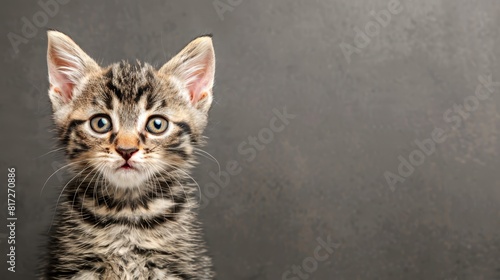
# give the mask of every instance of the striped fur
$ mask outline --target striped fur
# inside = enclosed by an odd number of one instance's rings
[[[75,176],[63,187],[54,222],[50,230],[47,254],[42,265],[41,279],[213,279],[211,260],[207,257],[199,222],[195,211],[198,205],[198,187],[189,174],[195,162],[195,151],[203,142],[202,134],[207,122],[207,115],[212,99],[212,89],[215,60],[210,37],[197,38],[168,63],[158,70],[147,64],[120,62],[104,68],[98,67],[67,35],[50,30],[48,59],[51,87],[49,91],[59,138],[69,160],[68,167]],[[145,129],[148,116],[163,115],[168,121],[168,130],[162,135],[153,135]],[[103,134],[96,133],[90,126],[90,118],[100,114],[108,115],[112,122],[112,130]],[[119,145],[129,145],[139,149],[129,160],[133,170],[122,170],[121,166],[127,161],[116,152]]]

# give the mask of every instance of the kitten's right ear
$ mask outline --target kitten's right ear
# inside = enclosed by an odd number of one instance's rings
[[[69,103],[74,97],[74,88],[89,72],[99,70],[98,64],[91,58],[68,36],[60,32],[51,30],[47,32],[48,38],[48,44],[47,59],[50,85],[49,96],[53,105],[54,111]]]

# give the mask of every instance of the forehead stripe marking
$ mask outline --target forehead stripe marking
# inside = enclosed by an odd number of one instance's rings
[[[138,88],[136,98],[135,96],[134,100],[136,103],[139,102],[139,101],[145,92],[151,92],[152,89],[150,85],[148,84],[149,85],[142,86]]]
[[[113,92],[116,97],[122,102],[123,94],[120,89],[117,88],[113,83],[113,77],[114,75],[112,67],[105,75],[108,79],[108,83],[107,81],[106,86],[111,92]]]
[[[105,93],[104,95],[104,99],[105,105],[108,110],[112,110],[113,108],[113,98],[109,93]]]
[[[123,95],[123,93],[113,84],[111,80],[106,84],[106,85],[109,90],[114,93],[115,96],[121,101],[122,101]]]
[[[155,102],[155,99],[152,93],[151,93],[147,95],[146,110],[150,110],[153,106]]]

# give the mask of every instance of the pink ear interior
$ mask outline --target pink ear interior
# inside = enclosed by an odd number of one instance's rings
[[[54,92],[60,95],[64,102],[69,102],[72,98],[73,89],[76,83],[72,80],[71,73],[76,73],[80,71],[82,66],[63,58],[59,50],[54,47],[50,47],[48,55],[49,59],[49,69],[50,85]]]
[[[49,74],[50,90],[51,88],[50,94],[56,102],[64,104],[70,102],[74,96],[74,88],[88,72],[99,67],[72,39],[62,33],[55,31],[48,31],[48,44],[47,59]]]
[[[214,80],[215,64],[215,57],[211,37],[209,36],[201,36],[192,41],[185,47],[173,58],[160,68],[160,72],[177,77],[183,84],[186,88],[188,92],[188,97],[193,105],[207,98],[211,97]]]
[[[189,79],[193,81],[189,84],[188,83],[188,88],[190,96],[190,99],[193,104],[195,104],[206,97],[207,97],[208,93],[207,91],[210,83],[210,81],[205,69],[200,69],[200,70],[193,72],[192,77],[193,78]]]
[[[63,102],[67,103],[68,102],[72,99],[72,86],[66,86],[66,85],[61,88],[59,87],[54,87],[52,84],[51,86],[52,90],[56,93],[60,95],[62,98]]]
[[[51,89],[56,93],[60,95],[65,103],[68,102],[72,99],[72,95],[73,89],[75,85],[71,80],[69,76],[65,73],[63,69],[69,69],[76,66],[72,65],[61,59],[60,59],[53,55],[51,55],[52,62],[49,66],[50,84]]]

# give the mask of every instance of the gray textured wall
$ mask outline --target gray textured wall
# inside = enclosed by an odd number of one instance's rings
[[[206,150],[218,159],[224,172],[228,162],[237,161],[242,170],[223,188],[215,188],[210,173],[219,171],[216,163],[203,158],[194,176],[203,190],[205,207],[200,213],[219,279],[280,279],[292,265],[305,265],[310,279],[434,279],[451,280],[474,279],[500,279],[500,219],[499,124],[500,83],[484,86],[486,80],[500,81],[499,46],[500,2],[493,0],[476,1],[450,0],[401,1],[400,7],[388,0],[235,1],[217,0],[226,10],[217,12],[212,1],[64,1],[58,12],[44,19],[35,1],[8,1],[0,11],[2,56],[0,105],[1,115],[1,179],[6,182],[8,166],[17,167],[17,273],[8,273],[6,263],[2,261],[0,279],[32,279],[42,235],[50,224],[58,189],[64,182],[64,177],[54,175],[40,195],[43,183],[64,160],[58,152],[41,156],[54,148],[47,89],[45,28],[54,28],[69,34],[93,57],[105,64],[122,59],[140,59],[160,65],[192,38],[203,33],[213,33],[218,63],[214,105],[206,134],[210,139]],[[260,151],[244,143],[251,136],[267,138],[274,111],[284,109],[295,116],[282,131],[276,131]],[[337,245],[327,259],[310,268],[319,237],[325,240],[329,237]],[[2,187],[0,207],[0,246],[4,261],[7,253],[6,204],[6,188]],[[392,10],[391,19],[385,26],[373,25],[371,11],[385,13]],[[40,27],[35,35],[23,32],[23,16],[32,21],[34,14]],[[23,38],[16,51],[8,37],[10,32]],[[415,141],[425,141],[428,155],[420,151]],[[359,35],[356,30],[368,27],[369,35]],[[394,185],[388,183],[384,174],[391,174]]]

